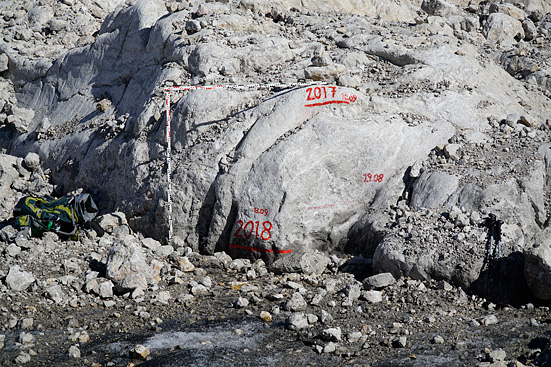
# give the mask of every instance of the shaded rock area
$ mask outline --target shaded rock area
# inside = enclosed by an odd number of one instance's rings
[[[0,365],[182,365],[183,361],[231,366],[236,364],[293,366],[298,364],[400,366],[545,366],[550,362],[549,303],[551,296],[551,244],[549,234],[551,193],[551,4],[538,0],[488,2],[456,0],[346,1],[285,0],[167,1],[16,0],[0,2],[0,230]],[[17,231],[9,220],[13,206],[25,195],[65,195],[85,191],[99,203],[104,237],[85,229],[78,240],[68,240],[50,232],[31,240]],[[172,179],[169,206],[166,127],[166,102],[170,102]],[[502,222],[500,244],[483,223],[493,212]],[[213,89],[165,90],[179,85],[222,86]],[[174,236],[168,239],[170,206]]]

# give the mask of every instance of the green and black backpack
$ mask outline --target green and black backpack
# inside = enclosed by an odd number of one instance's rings
[[[74,197],[70,196],[62,197],[57,199],[45,197],[35,197],[31,196],[23,197],[17,204],[13,210],[14,220],[15,227],[19,229],[29,228],[31,236],[40,236],[47,231],[53,231],[60,235],[69,237],[72,239],[78,239],[80,230],[85,227],[92,227],[101,237],[103,230],[94,221],[98,213],[97,207],[90,194],[80,194]]]

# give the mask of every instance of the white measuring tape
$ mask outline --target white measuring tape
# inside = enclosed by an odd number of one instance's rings
[[[167,175],[167,184],[168,217],[169,227],[168,240],[172,240],[173,232],[172,203],[171,174],[171,91],[182,91],[199,90],[203,89],[207,90],[218,89],[228,89],[245,90],[267,88],[267,89],[276,88],[288,88],[328,84],[325,82],[311,82],[309,83],[272,84],[259,84],[237,85],[226,85],[204,86],[176,86],[164,88],[165,94],[166,122],[166,130],[167,148],[166,153]]]

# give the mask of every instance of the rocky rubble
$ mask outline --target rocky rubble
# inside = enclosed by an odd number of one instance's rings
[[[1,364],[109,365],[169,359],[175,351],[131,342],[113,354],[91,340],[120,342],[123,337],[172,329],[175,319],[193,320],[201,332],[200,320],[222,324],[232,317],[273,326],[262,333],[276,351],[286,350],[322,365],[369,363],[376,365],[545,365],[549,359],[547,299],[551,297],[549,238],[548,234],[551,174],[550,136],[551,104],[550,53],[551,5],[539,0],[488,2],[453,0],[335,2],[301,1],[132,1],[45,0],[1,2],[0,61],[0,220],[9,218],[14,204],[24,195],[66,194],[83,187],[99,201],[105,237],[86,231],[79,241],[67,241],[51,233],[27,241],[5,221],[0,231],[0,328]],[[171,92],[174,238],[168,239],[168,195],[166,181],[165,88],[180,85],[255,85],[260,87]],[[489,264],[486,245],[487,229],[479,225],[492,212],[503,220],[502,258]],[[302,88],[285,88],[279,84],[316,81],[325,83]],[[264,348],[246,349],[253,360],[264,358]],[[296,365],[296,360],[277,355],[283,365]],[[232,335],[248,338],[246,329],[237,328]]]
[[[158,252],[162,246],[131,232],[120,220],[120,214],[102,217],[102,223],[112,223],[104,237],[98,239],[93,232],[86,232],[80,241],[61,241],[50,234],[30,240],[31,245],[14,258],[4,251],[1,271],[8,274],[0,291],[3,302],[0,315],[0,326],[3,349],[0,359],[1,364],[61,365],[74,365],[76,360],[85,365],[123,365],[141,360],[160,363],[174,352],[169,348],[154,348],[144,339],[138,344],[123,341],[130,335],[155,335],[172,328],[171,319],[183,319],[199,323],[203,320],[214,323],[240,318],[272,325],[269,347],[279,351],[292,340],[296,349],[298,337],[302,358],[328,365],[371,363],[375,365],[493,365],[514,363],[518,366],[530,365],[530,360],[544,360],[546,344],[537,338],[548,329],[549,308],[527,304],[519,308],[499,307],[448,283],[401,278],[397,280],[388,272],[372,275],[359,282],[352,274],[342,271],[347,262],[358,262],[350,256],[327,258],[327,267],[311,274],[289,273],[280,276],[268,271],[261,259],[253,263],[247,260],[233,259],[224,253],[201,255],[188,248],[175,248],[170,254]],[[107,270],[119,256],[128,275],[153,276],[142,284],[121,286],[119,279]],[[14,289],[9,273],[20,274],[26,269],[27,286]],[[265,347],[252,350],[251,359],[260,362],[265,356]],[[119,343],[115,353],[109,351],[109,340]],[[292,365],[291,359],[276,357],[284,365]],[[241,329],[240,337],[252,337]],[[37,252],[48,256],[36,259]],[[135,248],[131,256],[127,256],[129,248]],[[105,344],[96,344],[100,338]]]

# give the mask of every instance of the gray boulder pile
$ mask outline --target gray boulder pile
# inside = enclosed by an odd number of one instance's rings
[[[3,70],[0,94],[0,148],[14,156],[37,153],[54,182],[71,191],[84,186],[96,196],[104,213],[123,212],[129,229],[174,248],[184,248],[210,255],[224,251],[235,258],[262,259],[277,271],[312,271],[316,251],[360,253],[373,259],[373,270],[399,277],[446,280],[468,289],[483,289],[486,230],[478,225],[491,212],[503,220],[503,267],[522,274],[525,250],[527,283],[538,297],[551,293],[548,282],[537,274],[545,269],[547,251],[530,250],[548,224],[551,168],[548,147],[551,112],[550,46],[551,6],[538,0],[505,3],[456,0],[329,2],[283,0],[269,3],[252,0],[220,2],[180,1],[93,2],[73,0],[60,2],[44,1],[37,7],[16,6],[1,20],[9,31],[0,45],[0,64]],[[135,290],[154,283],[155,271],[136,277],[126,272],[125,261],[146,272],[139,245],[120,232],[108,257],[107,276],[118,290]],[[168,241],[169,209],[165,157],[166,96],[164,88],[181,85],[222,85],[215,90],[171,91],[172,198],[174,237]],[[67,38],[85,6],[91,15],[80,15],[83,27]],[[316,81],[324,84],[287,88],[280,85]],[[242,90],[230,86],[249,84],[259,86]]]

